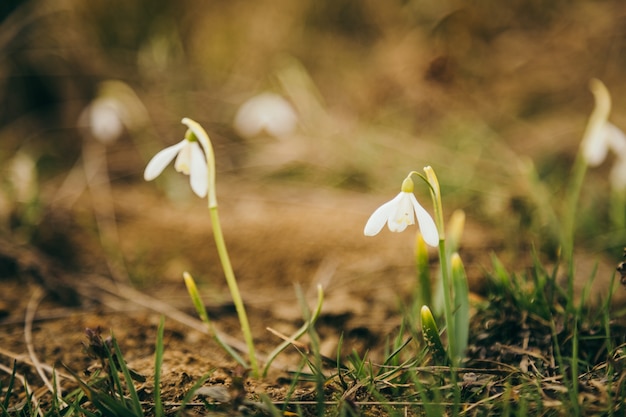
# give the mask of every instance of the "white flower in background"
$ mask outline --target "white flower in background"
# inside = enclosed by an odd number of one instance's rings
[[[125,124],[123,120],[124,106],[117,99],[110,97],[96,98],[84,111],[80,120],[81,124],[88,126],[94,138],[105,144],[109,144],[115,142],[123,133]]]
[[[207,195],[208,187],[208,171],[207,164],[204,153],[197,140],[188,136],[180,142],[164,149],[157,153],[149,162],[144,172],[144,179],[149,182],[159,176],[168,164],[176,157],[174,166],[177,171],[190,176],[190,182],[192,189],[196,195],[203,198]]]
[[[608,90],[602,82],[596,79],[592,79],[590,83],[590,88],[594,96],[595,102],[595,106],[589,119],[581,144],[583,157],[588,166],[598,166],[605,160],[610,150],[617,156],[609,178],[611,185],[613,188],[622,190],[626,188],[626,135],[618,128],[608,121],[611,109],[611,98]]]
[[[407,226],[415,223],[416,217],[424,240],[429,246],[437,246],[439,243],[439,235],[434,220],[430,215],[419,203],[413,193],[414,184],[410,178],[406,178],[402,185],[401,191],[395,198],[379,207],[370,217],[365,227],[364,232],[365,236],[373,236],[378,234],[382,229],[386,222],[390,231],[395,232],[401,232],[405,230]]]
[[[82,112],[78,121],[79,127],[86,128],[93,138],[106,145],[113,143],[121,137],[125,129],[132,130],[146,124],[149,118],[144,105],[131,87],[122,82],[114,80],[109,80],[99,83],[97,95]]]
[[[626,137],[622,131],[608,121],[611,108],[611,98],[608,90],[602,82],[596,79],[592,79],[590,83],[590,87],[595,99],[595,106],[589,119],[585,133],[581,144],[582,148],[582,154],[586,162],[590,166],[599,166],[605,159],[610,149],[619,157],[626,157]]]
[[[242,137],[251,138],[264,133],[276,138],[282,138],[287,136],[295,130],[298,122],[298,117],[293,107],[286,99],[279,95],[266,92],[253,97],[244,103],[238,110],[234,120],[234,128]]]

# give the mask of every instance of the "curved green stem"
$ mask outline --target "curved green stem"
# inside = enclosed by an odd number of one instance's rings
[[[223,236],[217,207],[218,207],[216,192],[216,178],[215,157],[212,145],[208,135],[201,125],[194,121],[188,118],[184,118],[181,122],[189,127],[186,135],[192,136],[200,142],[204,151],[206,159],[208,172],[208,185],[207,196],[208,204],[213,230],[214,237],[218,253],[229,289],[236,309],[243,335],[248,348],[250,365],[254,376],[259,376],[259,370],[255,352],[253,339],[244,305],[232,267]]]
[[[254,376],[259,376],[259,370],[256,358],[254,344],[245,308],[231,264],[223,236],[217,206],[209,208],[215,241],[218,253],[224,272],[225,276],[238,316],[242,332],[248,349],[250,365]]]

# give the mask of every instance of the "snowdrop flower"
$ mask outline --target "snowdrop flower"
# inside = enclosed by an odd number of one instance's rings
[[[365,236],[373,236],[379,233],[386,222],[391,232],[401,232],[405,230],[407,226],[415,223],[416,218],[425,242],[431,246],[437,246],[439,242],[439,235],[434,220],[430,215],[419,203],[413,193],[414,185],[411,178],[407,177],[402,184],[401,191],[395,198],[379,207],[370,217],[365,227],[364,232]]]
[[[244,137],[249,138],[265,133],[276,138],[280,138],[290,135],[295,129],[298,122],[298,117],[292,105],[280,95],[266,92],[253,97],[244,103],[238,110],[234,120],[234,126],[237,132]]]
[[[164,149],[157,153],[149,162],[144,172],[144,179],[149,182],[160,175],[167,165],[176,157],[174,166],[177,171],[190,176],[190,182],[192,189],[196,195],[203,198],[207,195],[209,183],[207,162],[206,161],[204,152],[198,142],[197,138],[192,130],[188,130],[185,138],[180,142]]]
[[[622,131],[608,121],[611,108],[611,98],[608,90],[602,82],[596,79],[592,79],[590,83],[590,87],[595,99],[595,106],[590,118],[581,144],[583,156],[588,166],[599,166],[605,159],[610,149],[620,158],[626,158],[626,137]]]
[[[114,142],[121,137],[124,130],[125,123],[123,120],[124,106],[114,98],[106,97],[96,99],[82,112],[80,120],[80,124],[88,126],[94,138],[105,144],[109,144]]]
[[[146,124],[148,120],[147,112],[143,104],[131,87],[122,82],[114,80],[107,80],[99,84],[97,95],[81,113],[78,122],[79,127],[86,128],[93,138],[106,145],[113,143],[121,137],[125,129],[132,130]]]
[[[582,156],[588,166],[598,166],[605,160],[609,152],[612,151],[616,157],[609,179],[612,188],[620,191],[626,189],[626,135],[618,128],[608,121],[611,108],[611,98],[608,90],[602,82],[596,79],[592,79],[590,83],[590,87],[595,99],[595,106],[588,123],[581,145]]]

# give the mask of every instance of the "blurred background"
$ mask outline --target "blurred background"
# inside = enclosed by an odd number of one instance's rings
[[[536,242],[546,254],[554,253],[556,242],[541,204],[558,207],[593,103],[588,80],[599,77],[608,87],[613,97],[612,123],[625,130],[626,7],[621,0],[484,0],[480,1],[402,0],[385,1],[193,0],[80,1],[4,0],[0,5],[0,216],[3,233],[18,241],[31,242],[58,257],[72,258],[75,246],[63,245],[71,228],[62,218],[64,210],[80,198],[82,190],[90,190],[101,236],[114,221],[109,187],[128,186],[145,187],[141,173],[152,154],[183,139],[182,116],[201,122],[211,136],[217,156],[218,178],[241,179],[253,184],[271,184],[336,190],[353,195],[394,196],[406,173],[431,164],[439,174],[449,208],[461,208],[514,248]],[[581,215],[581,240],[589,250],[621,256],[625,218],[611,214],[609,162],[590,171],[580,213],[595,213],[591,220]],[[283,100],[261,106],[261,119],[280,124],[277,132],[265,124],[258,130],[234,125],[241,107],[252,98],[268,92]],[[185,179],[170,170],[158,184],[170,198],[192,198]],[[88,215],[72,227],[95,227]],[[371,207],[363,209],[364,222]]]

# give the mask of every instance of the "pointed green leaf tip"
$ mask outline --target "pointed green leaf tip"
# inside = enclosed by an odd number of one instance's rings
[[[456,333],[456,351],[451,353],[457,359],[463,359],[468,344],[470,320],[469,290],[467,278],[461,257],[456,252],[451,255],[452,278],[454,293],[455,324],[454,329]]]
[[[443,365],[447,364],[447,354],[439,335],[439,331],[431,311],[427,305],[422,306],[420,314],[422,323],[422,330],[425,341],[434,358],[437,363]]]

